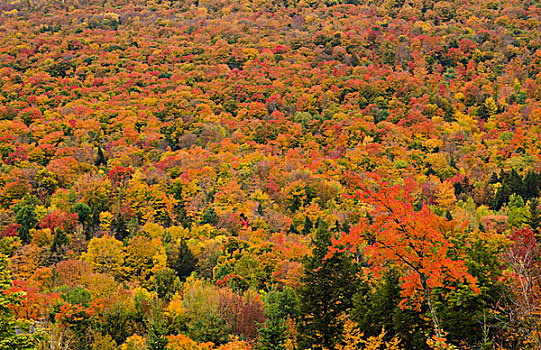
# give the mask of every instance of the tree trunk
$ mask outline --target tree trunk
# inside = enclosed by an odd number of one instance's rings
[[[424,273],[420,273],[420,278],[422,287],[426,297],[429,309],[431,313],[431,315],[435,330],[435,333],[438,338],[442,338],[442,333],[439,325],[439,321],[432,300],[429,289],[427,283],[427,279]]]

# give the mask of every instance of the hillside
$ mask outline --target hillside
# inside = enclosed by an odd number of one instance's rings
[[[191,0],[175,1],[17,0],[0,2],[0,349],[150,350],[317,349],[540,349],[541,206],[538,200],[541,184],[541,6],[537,1],[319,0]]]

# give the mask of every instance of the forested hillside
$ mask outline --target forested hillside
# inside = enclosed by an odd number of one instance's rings
[[[541,5],[538,1],[518,0],[239,0],[14,0],[0,2],[0,350],[44,349],[105,350],[168,350],[541,349],[541,21]]]

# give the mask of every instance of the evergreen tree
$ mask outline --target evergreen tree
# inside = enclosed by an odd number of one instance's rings
[[[56,228],[55,233],[52,244],[50,248],[50,253],[48,259],[47,257],[46,265],[52,265],[57,263],[65,259],[69,244],[69,240],[65,232],[60,228]]]
[[[537,237],[540,233],[541,221],[541,211],[539,207],[540,202],[538,198],[532,198],[528,204],[529,209],[525,217],[524,222],[527,225],[532,229]]]
[[[519,195],[523,197],[526,195],[525,192],[525,187],[523,183],[522,178],[517,172],[514,168],[510,173],[509,177],[508,182],[510,190],[510,194],[514,193]]]
[[[111,223],[111,229],[114,233],[115,238],[120,241],[124,241],[123,240],[128,237],[129,233],[128,227],[126,222],[122,216],[121,214],[117,214],[113,219]]]
[[[169,268],[165,268],[155,273],[154,278],[154,288],[158,297],[163,300],[169,301],[171,298],[180,287],[180,279],[175,275],[175,271]]]
[[[25,205],[16,210],[15,221],[19,225],[18,229],[18,233],[21,240],[24,244],[28,244],[33,239],[30,235],[30,229],[34,228],[38,223],[35,211],[35,206],[31,205]]]
[[[303,235],[307,235],[310,234],[310,233],[313,228],[313,224],[311,220],[307,215],[305,218],[305,219],[303,227],[302,232]]]
[[[107,161],[102,149],[99,145],[98,147],[97,156],[96,155],[95,165],[99,167],[99,166],[103,166],[106,167],[107,165]]]
[[[51,253],[60,253],[62,249],[62,247],[68,244],[69,240],[65,232],[60,228],[56,228],[55,233],[52,244],[50,249]]]
[[[499,179],[498,176],[494,171],[491,175],[489,182],[489,184],[494,184],[498,183]]]
[[[215,226],[218,224],[218,216],[213,207],[210,207],[205,210],[200,223],[203,225],[204,224],[209,224]]]
[[[262,350],[285,350],[286,348],[285,344],[287,340],[288,328],[286,323],[288,314],[281,305],[280,300],[281,292],[276,291],[272,291],[267,294],[264,313],[267,318],[264,323],[260,326],[258,342],[255,349]]]
[[[82,226],[85,237],[88,240],[92,238],[92,233],[90,229],[92,222],[92,212],[90,208],[87,204],[83,203],[77,203],[73,206],[72,211],[78,215],[78,221]]]
[[[148,335],[147,344],[149,350],[164,350],[168,344],[168,340],[166,337],[169,333],[167,328],[167,324],[161,300],[155,300],[152,304],[148,321]]]
[[[493,209],[497,211],[500,210],[502,206],[508,202],[511,191],[507,183],[503,183],[501,187],[497,190],[493,200],[492,206],[492,210]]]
[[[167,251],[167,266],[174,271],[176,275],[183,281],[194,271],[197,265],[198,261],[183,239],[182,239],[178,248],[174,248]]]
[[[402,299],[401,290],[400,274],[395,270],[390,270],[383,275],[381,280],[374,286],[364,283],[360,285],[359,291],[354,297],[353,303],[354,307],[351,313],[353,320],[355,320],[360,330],[367,336],[378,336],[384,327],[386,333],[384,339],[388,341],[397,335],[401,340],[401,345],[406,349],[427,349],[426,340],[426,334],[430,327],[423,319],[422,313],[409,309],[400,309],[399,304]]]
[[[524,180],[524,184],[525,190],[523,199],[528,200],[535,197],[538,197],[539,193],[539,177],[536,173],[531,170],[530,170],[526,176]]]
[[[300,234],[299,232],[296,228],[293,223],[291,223],[289,229],[288,228],[288,233],[295,234]]]
[[[333,350],[340,339],[343,329],[343,323],[339,316],[352,307],[352,298],[356,291],[358,284],[357,269],[350,256],[346,254],[336,254],[331,258],[323,261],[331,245],[332,233],[328,230],[328,223],[322,222],[316,232],[316,236],[313,242],[312,256],[305,259],[304,264],[305,275],[302,279],[303,284],[299,289],[299,317],[297,325],[298,336],[297,341],[300,349],[306,349],[321,350],[325,348]]]

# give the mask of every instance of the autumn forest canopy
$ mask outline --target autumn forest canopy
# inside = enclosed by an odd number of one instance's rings
[[[0,350],[168,350],[541,349],[541,3],[527,0],[147,0],[0,0]]]

